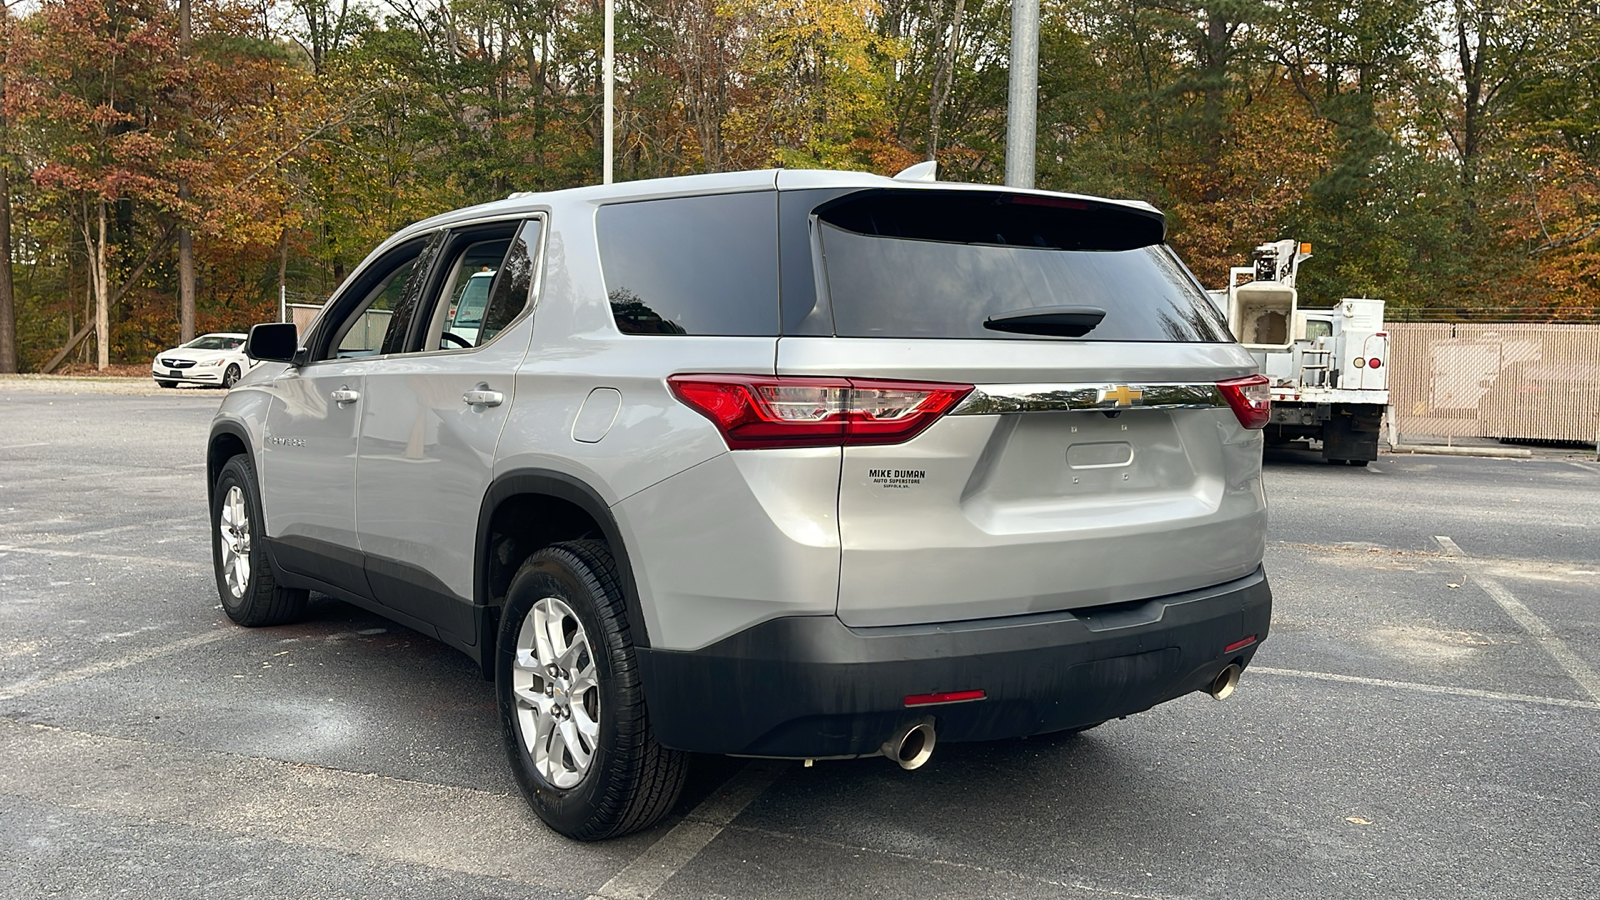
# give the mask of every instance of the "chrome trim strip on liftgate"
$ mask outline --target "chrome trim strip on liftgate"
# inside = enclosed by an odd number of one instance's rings
[[[1227,407],[1227,401],[1214,383],[1147,383],[1143,384],[1044,384],[979,385],[948,415],[982,415],[1027,412],[1072,411],[1110,411],[1134,409],[1189,409]]]

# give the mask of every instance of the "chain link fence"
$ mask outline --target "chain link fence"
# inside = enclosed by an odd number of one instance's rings
[[[1392,323],[1385,324],[1391,340],[1390,385],[1392,409],[1401,439],[1420,437],[1475,437],[1593,444],[1600,435],[1600,325],[1496,323]]]
[[[298,333],[303,336],[307,333],[308,328],[322,308],[320,304],[310,304],[289,302],[286,307],[287,314],[286,321],[291,321],[296,325]]]

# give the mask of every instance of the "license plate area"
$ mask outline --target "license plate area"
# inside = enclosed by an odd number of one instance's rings
[[[1111,417],[1095,412],[1067,412],[1024,414],[1013,417],[1012,428],[998,430],[995,439],[1001,444],[985,455],[992,461],[978,492],[994,503],[1031,505],[1054,498],[1069,502],[1107,495],[1125,498],[1132,494],[1186,490],[1193,484],[1194,471],[1172,411],[1138,410]]]

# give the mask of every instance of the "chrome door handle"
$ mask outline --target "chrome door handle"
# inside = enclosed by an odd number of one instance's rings
[[[480,388],[464,392],[463,400],[467,405],[492,407],[501,405],[505,399],[501,392]]]
[[[360,393],[356,391],[345,388],[341,388],[330,393],[330,398],[336,402],[340,407],[347,403],[352,403],[360,399]]]

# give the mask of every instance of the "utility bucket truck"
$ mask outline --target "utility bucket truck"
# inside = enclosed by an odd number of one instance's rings
[[[1383,327],[1384,300],[1345,298],[1333,309],[1300,309],[1295,284],[1299,263],[1310,257],[1310,245],[1285,240],[1259,246],[1252,255],[1252,266],[1230,268],[1228,289],[1211,293],[1237,339],[1257,360],[1261,373],[1270,379],[1271,417],[1264,433],[1269,444],[1278,445],[1313,439],[1320,440],[1324,460],[1363,467],[1376,457],[1382,417],[1388,404],[1388,336]]]

